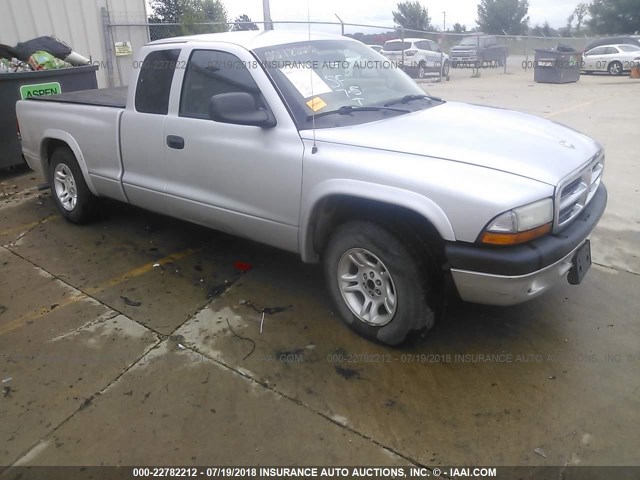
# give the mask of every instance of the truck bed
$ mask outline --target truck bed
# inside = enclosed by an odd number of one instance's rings
[[[126,106],[128,87],[119,87],[115,88],[88,90],[65,93],[49,96],[33,96],[28,100],[64,103],[92,106],[108,107],[124,109]]]

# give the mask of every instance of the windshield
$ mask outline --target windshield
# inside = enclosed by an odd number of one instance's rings
[[[483,39],[478,39],[478,37],[466,37],[461,41],[459,45],[462,46],[477,46],[479,43],[482,44]]]
[[[389,41],[384,44],[383,50],[388,51],[401,51],[409,49],[411,47],[411,43],[409,42],[393,41]]]
[[[261,48],[254,50],[286,100],[299,128],[311,128],[312,117],[323,113],[336,111],[343,107],[383,107],[387,103],[396,101],[410,95],[424,96],[425,92],[393,62],[359,42],[347,40],[316,40],[309,42],[302,42]],[[337,120],[342,124],[351,124],[377,120],[386,115],[395,115],[433,106],[429,100],[417,100],[402,106],[402,112],[381,109],[377,111],[363,110],[344,116],[323,116],[315,119],[316,128],[336,126]]]
[[[640,51],[640,47],[635,46],[631,45],[622,45],[618,47],[621,51],[626,52],[633,52]]]

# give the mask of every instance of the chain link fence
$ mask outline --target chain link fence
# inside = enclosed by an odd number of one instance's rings
[[[463,42],[481,44],[483,33],[474,33],[428,32],[394,27],[364,24],[328,22],[273,21],[274,30],[290,30],[332,33],[346,35],[369,45],[383,46],[386,41],[396,39],[418,38],[431,40],[436,43],[444,54],[451,55],[451,50]],[[505,48],[508,55],[506,62],[493,61],[474,63],[460,63],[450,74],[457,76],[480,76],[479,71],[487,69],[500,73],[509,73],[515,69],[532,69],[536,49],[555,49],[560,46],[583,52],[586,46],[594,38],[582,37],[546,37],[499,35],[493,35],[497,41],[497,46]],[[134,55],[146,42],[179,36],[223,32],[237,28],[234,22],[220,23],[221,22],[187,24],[135,22],[123,22],[116,16],[106,14],[104,18],[105,44],[113,45],[117,42],[130,41]],[[111,53],[112,58],[107,58],[105,63],[111,63],[114,72],[111,76],[110,86],[126,84],[132,70],[133,57],[116,56],[112,48]],[[253,22],[262,28],[263,22]]]

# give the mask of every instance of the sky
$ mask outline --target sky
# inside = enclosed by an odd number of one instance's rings
[[[270,0],[272,20],[297,20],[306,21],[308,4],[311,21],[337,21],[334,14],[340,16],[344,22],[383,25],[381,26],[393,25],[392,13],[399,0]],[[444,18],[443,12],[446,11],[446,24],[449,29],[456,21],[472,29],[476,24],[478,0],[419,0],[428,10],[433,24],[442,27]],[[566,20],[580,0],[529,0],[530,25],[542,24],[547,20],[554,29],[566,26]],[[231,20],[242,14],[246,14],[254,20],[262,20],[262,0],[222,0]],[[372,34],[362,29],[348,29],[346,33],[353,33],[357,30]]]

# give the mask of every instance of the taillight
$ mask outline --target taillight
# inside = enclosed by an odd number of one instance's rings
[[[408,56],[412,56],[416,54],[417,52],[417,50],[407,50],[406,52],[405,50],[405,55]]]

